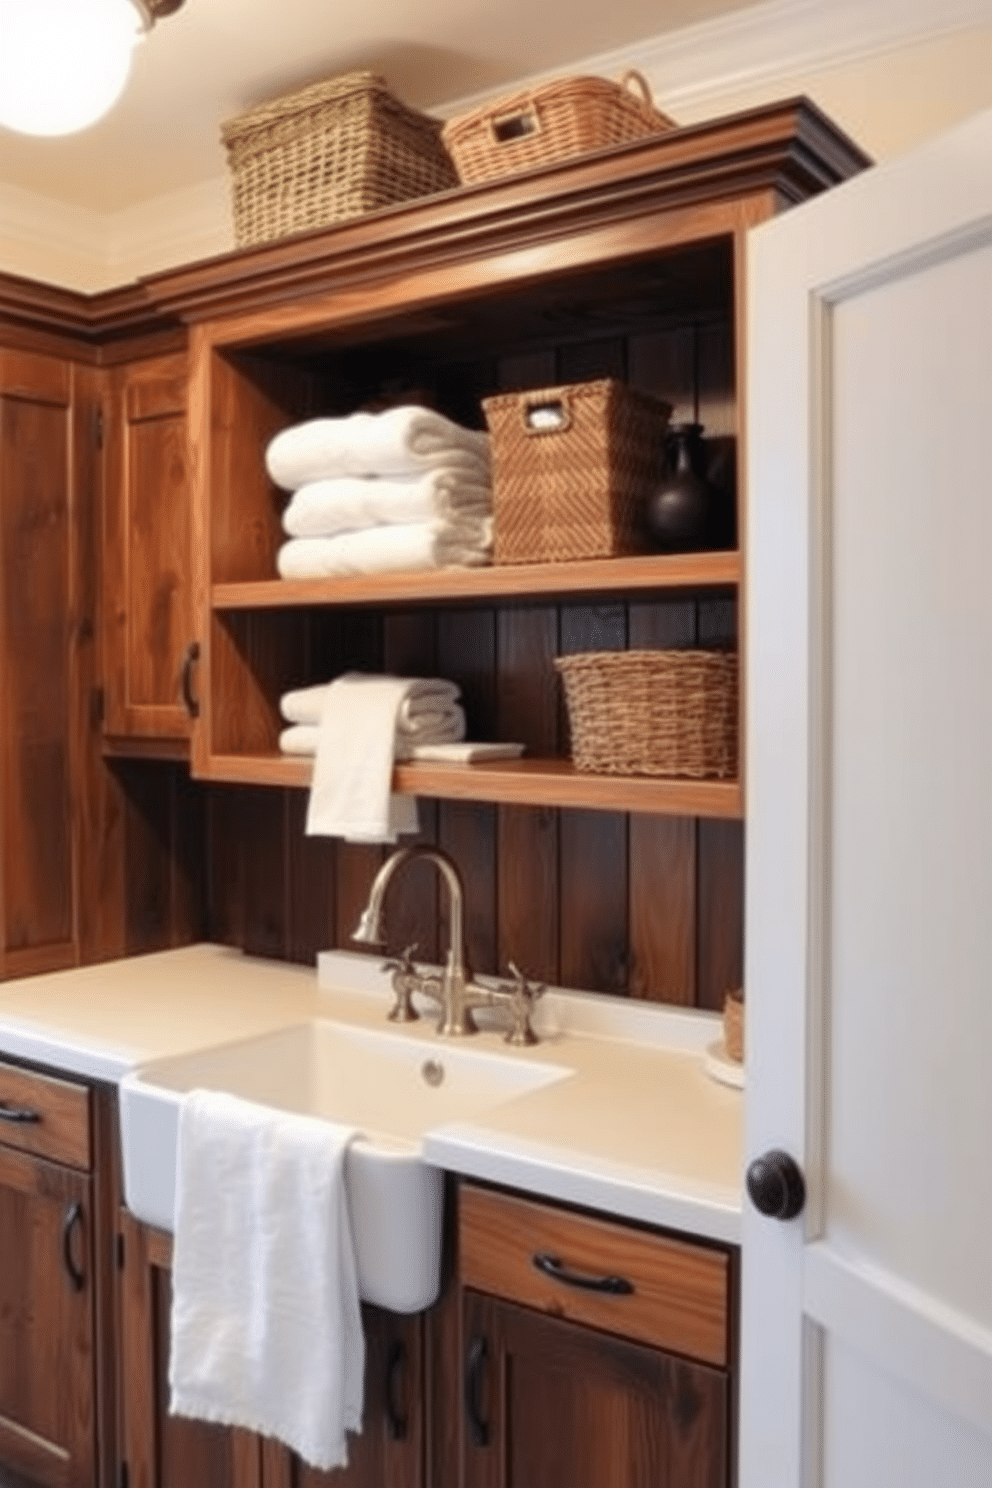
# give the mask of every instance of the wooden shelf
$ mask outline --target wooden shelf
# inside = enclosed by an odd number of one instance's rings
[[[598,594],[664,590],[733,589],[741,579],[740,553],[731,551],[533,564],[413,571],[325,580],[271,580],[214,584],[211,597],[214,610],[272,609],[305,606],[440,603],[473,600],[525,598],[551,594]]]
[[[432,798],[504,804],[559,807],[729,819],[743,817],[743,793],[738,780],[693,780],[662,777],[626,777],[581,773],[567,760],[527,758],[456,765],[421,762],[398,765],[394,773],[395,791]],[[311,782],[312,764],[309,759],[278,754],[258,756],[213,755],[206,778],[227,783],[306,788]]]

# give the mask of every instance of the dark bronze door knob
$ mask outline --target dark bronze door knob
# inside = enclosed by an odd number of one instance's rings
[[[748,1194],[757,1210],[765,1216],[785,1221],[796,1217],[804,1207],[806,1192],[804,1178],[799,1166],[789,1154],[779,1150],[771,1150],[752,1161],[747,1170],[746,1183]]]

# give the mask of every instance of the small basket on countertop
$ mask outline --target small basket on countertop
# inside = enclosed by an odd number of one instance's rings
[[[453,119],[445,125],[443,137],[462,183],[467,184],[497,179],[554,162],[671,130],[675,122],[655,107],[648,84],[641,74],[631,69],[617,82],[597,77],[565,77],[513,93]]]
[[[235,235],[239,248],[339,222],[402,201],[427,195],[458,185],[457,174],[441,138],[443,122],[409,108],[391,94],[384,80],[374,72],[360,71],[333,78],[262,104],[222,125],[221,134],[231,171]]]
[[[737,989],[726,993],[723,1012],[723,1026],[724,1046],[727,1057],[734,1062],[742,1063],[744,1058],[744,996],[743,989]]]
[[[731,779],[737,775],[738,659],[735,651],[722,649],[589,651],[557,658],[554,665],[562,677],[571,732],[573,762],[578,770],[593,773]]]
[[[670,405],[648,393],[629,388],[617,379],[605,378],[583,383],[485,398],[481,401],[491,438],[494,532],[494,562],[498,564],[565,561],[628,555],[645,550],[644,508],[660,472]]]

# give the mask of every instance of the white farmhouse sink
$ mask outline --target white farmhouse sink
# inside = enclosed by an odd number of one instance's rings
[[[174,1224],[176,1156],[179,1110],[183,1094],[196,1088],[220,1091],[287,1112],[311,1115],[358,1127],[362,1134],[348,1149],[345,1169],[361,1296],[367,1301],[398,1312],[416,1312],[430,1305],[439,1293],[443,1189],[441,1173],[421,1159],[421,1141],[427,1132],[450,1121],[472,1119],[493,1106],[569,1075],[568,1068],[507,1053],[451,1045],[431,1036],[365,1029],[327,1020],[313,1020],[268,1034],[150,1063],[121,1080],[120,1099],[125,1201],[136,1218],[171,1232]]]

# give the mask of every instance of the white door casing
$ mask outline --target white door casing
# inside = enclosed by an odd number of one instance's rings
[[[754,231],[748,255],[747,806],[746,910],[747,1158],[785,1148],[805,1171],[806,1210],[789,1223],[762,1218],[746,1199],[743,1224],[740,1488],[989,1488],[992,1480],[992,112]]]

